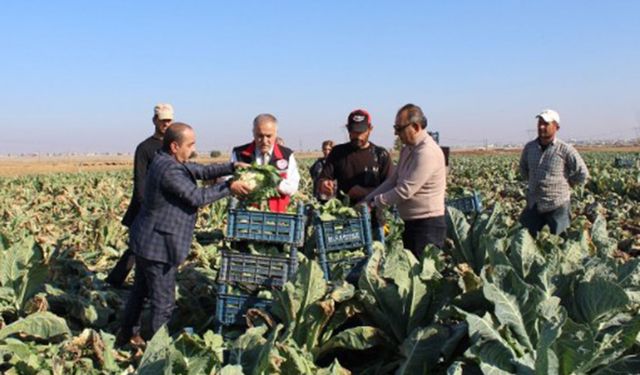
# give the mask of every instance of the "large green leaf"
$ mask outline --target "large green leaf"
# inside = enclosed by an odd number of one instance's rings
[[[283,374],[299,374],[312,375],[316,374],[318,370],[314,363],[314,359],[310,352],[302,349],[292,340],[289,340],[277,346],[278,350],[284,359],[284,362],[281,369]]]
[[[171,359],[172,363],[172,369],[174,373],[191,374],[195,375],[209,372],[213,367],[218,356],[216,351],[223,348],[210,348],[205,341],[195,334],[182,333],[173,343],[173,347]]]
[[[633,374],[640,374],[640,355],[636,354],[632,355],[626,356],[620,358],[614,362],[608,365],[601,368],[593,373],[593,375],[610,375]]]
[[[41,339],[50,339],[65,335],[70,335],[70,331],[65,320],[49,312],[38,312],[25,317],[27,318],[20,319],[8,325],[0,330],[0,340],[17,333],[25,334],[29,336]]]
[[[433,315],[428,314],[433,294],[429,292],[428,287],[431,282],[422,279],[422,267],[411,253],[405,250],[398,244],[392,244],[384,255],[381,250],[376,250],[366,265],[365,271],[359,281],[360,289],[365,292],[364,305],[369,315],[376,325],[384,331],[399,344],[403,342],[409,332],[418,327],[426,325],[433,319]],[[389,316],[395,316],[399,319],[388,319]]]
[[[280,323],[276,328],[271,331],[269,337],[263,345],[258,348],[257,352],[256,361],[249,366],[249,368],[245,367],[246,372],[255,375],[269,375],[277,373],[281,373],[281,368],[284,358],[280,356],[276,347],[276,342],[280,331],[281,331],[283,327]]]
[[[607,227],[606,219],[602,215],[598,215],[592,226],[591,234],[593,243],[595,244],[599,254],[602,256],[611,256],[615,251],[617,247],[616,241],[610,238],[608,234]]]
[[[31,236],[15,244],[5,250],[0,250],[2,258],[0,260],[0,286],[7,287],[14,290],[14,300],[12,304],[16,310],[21,310],[28,299],[34,296],[37,292],[41,290],[48,273],[47,269],[43,262],[42,252]]]
[[[456,263],[467,263],[473,266],[476,265],[476,262],[472,247],[472,242],[469,236],[471,227],[463,213],[457,209],[452,207],[447,207],[447,213],[446,217],[447,223],[447,234],[453,239],[455,247],[452,250]]]
[[[363,309],[358,299],[354,297],[353,299],[339,303],[330,319],[325,326],[323,330],[320,342],[325,342],[333,335],[334,331],[338,329],[346,322],[350,319],[362,313]],[[357,294],[361,296],[361,292]]]
[[[509,250],[509,256],[511,263],[518,274],[523,280],[527,278],[534,263],[544,263],[544,259],[538,251],[535,241],[526,229],[522,229],[517,232],[512,241]]]
[[[540,326],[540,332],[539,339],[536,346],[535,359],[535,373],[538,375],[555,374],[559,373],[559,361],[557,355],[554,350],[553,346],[560,336],[563,327],[566,321],[566,312],[560,304],[560,300],[556,296],[542,301],[538,308],[538,313],[541,319],[538,323]]]
[[[317,262],[301,257],[299,263],[298,269],[293,279],[286,283],[282,291],[274,293],[275,300],[272,306],[272,312],[282,320],[287,325],[292,325],[292,323],[301,324],[303,313],[310,305],[323,298],[327,292],[327,284],[321,269]],[[301,340],[296,341],[301,342]]]
[[[330,339],[321,347],[313,351],[317,358],[333,350],[365,350],[381,344],[389,344],[384,332],[375,327],[367,326],[359,326],[352,328],[348,328],[334,336]]]
[[[560,367],[560,374],[573,374],[579,368],[585,365],[593,356],[596,349],[593,334],[587,325],[574,323],[571,319],[567,319],[560,337],[556,345],[556,351]]]
[[[579,283],[575,291],[575,305],[578,310],[580,321],[589,324],[593,324],[604,318],[620,311],[625,308],[629,302],[629,298],[623,289],[616,284],[611,282],[599,279]]]
[[[257,361],[261,347],[268,341],[263,337],[268,328],[264,325],[259,327],[249,328],[231,344],[230,351],[230,363],[241,365],[245,369],[252,368]]]
[[[404,316],[404,305],[398,293],[397,288],[391,280],[386,280],[380,275],[380,271],[383,261],[383,252],[376,249],[366,264],[364,271],[359,280],[359,287],[365,293],[363,297],[363,302],[368,314],[378,327],[387,332],[390,336],[395,338],[398,342],[402,342],[405,336],[405,322],[401,321]],[[397,317],[397,319],[389,319],[390,316]]]
[[[514,334],[520,344],[525,347],[528,353],[532,353],[538,336],[536,324],[537,312],[536,310],[543,297],[543,293],[538,289],[525,283],[515,273],[512,268],[504,266],[496,266],[491,275],[492,280],[488,279],[486,273],[483,272],[482,276],[484,281],[483,291],[486,298],[490,301],[494,303],[495,308],[494,312],[499,321],[508,327]]]
[[[392,289],[396,290],[403,309],[403,321],[407,322],[406,326],[401,329],[407,335],[415,329],[425,325],[432,319],[427,313],[433,294],[428,293],[428,283],[433,279],[439,279],[440,276],[435,269],[432,273],[425,272],[426,264],[431,264],[433,260],[427,259],[422,260],[424,264],[420,264],[413,254],[398,244],[397,246],[391,246],[386,253],[380,268],[380,274],[383,279],[391,281]],[[429,278],[426,278],[428,273]]]
[[[2,253],[2,263],[0,263],[0,285],[13,287],[13,283],[21,278],[27,267],[29,260],[33,254],[33,248],[35,245],[35,241],[32,236],[14,244],[7,249],[1,251]]]
[[[473,344],[469,351],[473,354],[483,363],[489,366],[497,368],[507,372],[515,372],[514,363],[517,357],[517,355],[508,342],[502,337],[497,325],[488,313],[483,317],[461,311],[465,315],[467,323],[469,324],[469,334],[472,344]]]
[[[433,372],[441,355],[441,349],[442,345],[449,337],[449,328],[437,325],[416,329],[403,343],[400,350],[401,355],[404,357],[399,368],[394,374],[398,375],[424,374]]]
[[[172,351],[172,342],[169,336],[166,326],[162,326],[148,343],[138,368],[138,374],[145,375],[153,375],[160,374],[171,375],[172,373],[171,357]]]

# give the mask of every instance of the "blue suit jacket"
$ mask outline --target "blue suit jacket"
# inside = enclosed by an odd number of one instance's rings
[[[227,183],[198,188],[197,179],[207,180],[234,173],[233,163],[206,165],[192,163],[181,163],[168,153],[160,150],[153,159],[146,177],[143,204],[130,229],[130,248],[136,255],[146,259],[174,265],[178,265],[183,262],[189,252],[196,220],[198,207],[209,204],[230,194]]]

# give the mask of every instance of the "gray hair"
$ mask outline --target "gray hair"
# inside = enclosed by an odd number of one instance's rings
[[[400,108],[397,113],[399,115],[402,113],[406,112],[409,123],[416,123],[420,125],[422,129],[426,129],[428,121],[422,110],[419,106],[409,103]]]
[[[275,116],[271,114],[267,113],[262,113],[255,117],[253,121],[253,127],[254,129],[260,125],[267,122],[272,122],[277,125],[277,120]]]

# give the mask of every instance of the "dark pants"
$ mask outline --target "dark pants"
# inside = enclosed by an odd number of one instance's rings
[[[550,212],[540,213],[535,205],[531,208],[525,208],[520,217],[520,222],[530,233],[535,238],[537,234],[545,225],[548,225],[551,233],[558,235],[562,234],[570,225],[570,204],[568,203]]]
[[[133,333],[133,328],[138,326],[145,298],[149,299],[151,307],[151,333],[149,337],[143,337],[146,340],[150,339],[157,330],[164,324],[168,322],[175,307],[175,292],[177,268],[169,264],[152,261],[136,256],[135,262],[136,266],[134,286],[125,307],[122,330],[125,334],[129,335]]]
[[[128,248],[122,255],[114,267],[105,280],[108,283],[114,287],[118,288],[122,286],[128,275],[135,264],[135,254]]]
[[[439,248],[444,248],[444,243],[446,236],[446,223],[444,215],[437,217],[404,221],[404,231],[402,237],[404,247],[410,251],[419,258],[428,244],[432,244]]]

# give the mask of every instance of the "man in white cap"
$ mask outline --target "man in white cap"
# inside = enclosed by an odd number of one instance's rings
[[[154,107],[154,115],[152,119],[154,126],[154,131],[153,135],[146,139],[138,145],[135,151],[133,172],[134,176],[133,194],[128,208],[122,220],[123,225],[130,227],[141,208],[144,193],[145,183],[145,179],[149,165],[157,151],[162,147],[164,134],[166,130],[172,123],[174,116],[174,112],[173,108],[170,104],[160,103]],[[105,281],[116,288],[121,288],[130,271],[133,267],[135,263],[135,255],[128,249],[123,254]]]
[[[559,114],[553,110],[547,109],[536,115],[537,123],[538,137],[524,146],[520,161],[520,171],[523,177],[528,180],[527,204],[520,217],[520,221],[534,237],[547,224],[552,234],[560,235],[570,226],[570,199],[571,187],[584,183],[589,176],[589,172],[583,160],[574,147],[557,138],[556,134],[560,127]]]

